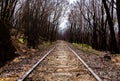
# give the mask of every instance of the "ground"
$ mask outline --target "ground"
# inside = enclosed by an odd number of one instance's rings
[[[96,81],[96,80],[91,74],[80,61],[73,53],[68,47],[68,44],[67,43],[63,41],[58,41],[60,42],[56,44],[55,48],[43,61],[31,75],[25,81]]]
[[[89,54],[88,52],[82,51],[81,47],[77,46],[73,46],[72,44],[66,42],[62,42],[62,44],[61,45],[61,41],[57,41],[56,43],[50,46],[41,51],[39,51],[35,53],[31,53],[23,55],[20,56],[15,58],[15,59],[10,62],[9,62],[2,67],[0,69],[0,81],[14,81],[18,79],[20,77],[34,65],[46,52],[52,48],[52,47],[57,46],[56,51],[53,51],[52,55],[45,59],[49,60],[49,61],[46,62],[46,61],[46,60],[42,62],[41,69],[36,69],[39,70],[43,69],[44,71],[46,67],[47,70],[48,68],[48,71],[51,71],[50,66],[49,69],[47,65],[55,65],[52,67],[57,68],[55,74],[54,72],[55,77],[57,75],[63,75],[67,77],[70,77],[71,75],[75,75],[73,77],[78,76],[79,75],[72,73],[67,73],[71,70],[70,69],[74,72],[76,70],[80,70],[79,66],[77,69],[74,68],[70,66],[72,66],[76,67],[76,64],[79,65],[77,58],[76,59],[70,58],[72,57],[76,57],[70,53],[72,52],[69,52],[66,46],[67,45],[68,45],[77,52],[79,56],[81,56],[86,63],[93,69],[98,76],[104,80],[102,81],[120,81],[120,66],[119,55],[111,55],[112,60],[105,60],[104,58],[105,52],[101,52],[98,54]],[[79,78],[76,80],[75,81],[79,81]],[[63,66],[65,68],[67,69],[64,69],[63,70]],[[66,68],[69,67],[70,67],[72,68]],[[45,64],[45,61],[46,63],[48,64]],[[68,65],[68,66],[65,65],[69,64]],[[43,75],[45,74],[43,73],[42,73]],[[89,78],[89,77],[90,76],[86,77]],[[46,75],[47,76],[50,74]],[[33,75],[29,76],[30,77]],[[44,67],[44,69],[42,68]],[[64,72],[62,71],[64,70]],[[68,72],[66,72],[67,70]],[[49,81],[51,81],[50,79]],[[71,80],[73,81],[75,80]],[[52,58],[54,59],[51,59]]]
[[[115,55],[110,54],[107,52],[103,52],[95,50],[91,48],[82,47],[78,45],[73,45],[76,47],[71,46],[83,59],[95,72],[96,73],[101,77],[103,81],[120,81],[120,76],[119,78],[120,74],[120,54],[113,54]],[[106,54],[111,57],[111,59],[107,59],[104,57]]]

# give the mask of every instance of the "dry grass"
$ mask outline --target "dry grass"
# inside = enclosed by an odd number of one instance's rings
[[[118,56],[117,54],[114,58],[114,61],[118,63],[120,63],[120,53]]]
[[[94,54],[98,55],[101,54],[101,51],[96,50],[94,49],[89,45],[85,44],[81,44],[73,43],[73,45],[80,49],[84,52],[85,52],[89,54]]]
[[[11,78],[0,78],[0,81],[16,81],[14,77],[9,77]]]
[[[116,61],[120,62],[120,56],[119,56],[115,58],[118,60]]]

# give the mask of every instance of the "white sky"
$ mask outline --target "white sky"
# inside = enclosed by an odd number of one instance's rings
[[[74,1],[78,1],[76,0],[67,0],[71,3],[73,3]]]
[[[61,22],[60,26],[59,26],[61,30],[63,30],[67,27],[68,19],[68,15],[66,14],[67,15],[63,17]],[[69,3],[72,4],[76,1],[78,0],[68,0]],[[69,8],[66,12],[70,11],[70,10]]]

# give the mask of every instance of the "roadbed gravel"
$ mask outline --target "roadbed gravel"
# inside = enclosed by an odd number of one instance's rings
[[[39,49],[41,50],[36,51],[29,53],[31,52],[24,54],[22,54],[11,61],[6,63],[3,67],[0,68],[0,81],[17,81],[18,79],[19,78],[23,76],[24,73],[25,75],[25,71],[26,72],[37,62],[39,62],[37,61],[43,57],[46,52],[47,54],[47,50],[48,51],[56,44],[54,44],[52,45],[45,47],[47,46],[43,46]]]
[[[99,77],[104,81],[120,81],[120,61],[115,59],[116,57],[120,57],[120,55],[111,55],[109,56],[113,59],[109,60],[104,59],[104,57],[106,53],[104,52],[100,52],[99,56],[98,54],[89,54],[85,52],[84,52],[78,47],[71,45],[73,44],[68,43],[71,48],[76,52],[77,52],[80,57],[93,69],[96,74],[98,74]],[[52,45],[46,48],[42,48],[42,50],[34,53],[24,54],[20,56],[15,58],[15,59],[10,62],[6,63],[3,67],[0,68],[0,81],[15,81],[19,78],[34,65],[46,52],[52,48],[55,44]]]
[[[112,54],[114,55],[110,54],[109,55],[111,59],[105,59],[105,57],[104,56],[108,53],[104,52],[99,52],[99,54],[95,54],[87,53],[80,48],[82,47],[74,46],[71,44],[70,45],[74,50],[75,51],[76,51],[81,58],[88,64],[88,67],[89,65],[91,69],[92,68],[97,75],[104,81],[120,81],[120,60],[115,58],[120,58],[120,54]]]

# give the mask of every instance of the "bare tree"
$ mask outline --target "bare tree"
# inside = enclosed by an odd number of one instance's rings
[[[96,1],[96,0],[81,0],[77,2],[73,5],[73,6],[70,13],[69,18],[69,22],[70,22],[68,30],[66,31],[68,35],[70,41],[75,42],[76,42],[76,39],[79,43],[83,43],[91,45],[94,49],[101,50],[108,50],[112,53],[118,53],[118,49],[116,37],[117,33],[116,35],[115,27],[114,26],[116,22],[115,9],[116,2],[114,0],[104,1],[106,0],[99,1],[101,0]]]
[[[17,21],[18,25],[17,27],[20,28],[22,28],[18,30],[23,30],[25,38],[26,38],[28,47],[31,47],[36,48],[42,40],[48,41],[47,40],[52,42],[52,41],[56,40],[57,36],[57,34],[59,23],[60,18],[62,13],[65,0],[43,0],[45,1],[41,0],[26,0],[22,6],[23,7],[18,14],[21,14],[18,17]]]
[[[13,45],[12,44],[11,40],[10,31],[13,26],[12,22],[13,24],[13,16],[17,2],[17,0],[0,0],[0,54],[1,52],[0,59],[2,61],[6,61],[6,59],[10,59],[11,56],[14,56],[15,49]]]
[[[118,29],[119,30],[118,35],[118,39],[119,45],[118,43],[119,47],[119,53],[120,51],[120,0],[116,0],[116,4],[117,8],[115,9],[117,9],[117,13],[118,25],[119,26]]]
[[[108,25],[109,23],[110,35],[110,40],[111,38],[110,43],[110,49],[111,53],[118,53],[118,48],[116,39],[115,34],[114,27],[114,23],[112,22],[113,20],[110,14],[110,13],[109,9],[105,0],[102,0],[102,1],[104,5],[105,10],[107,15]]]

